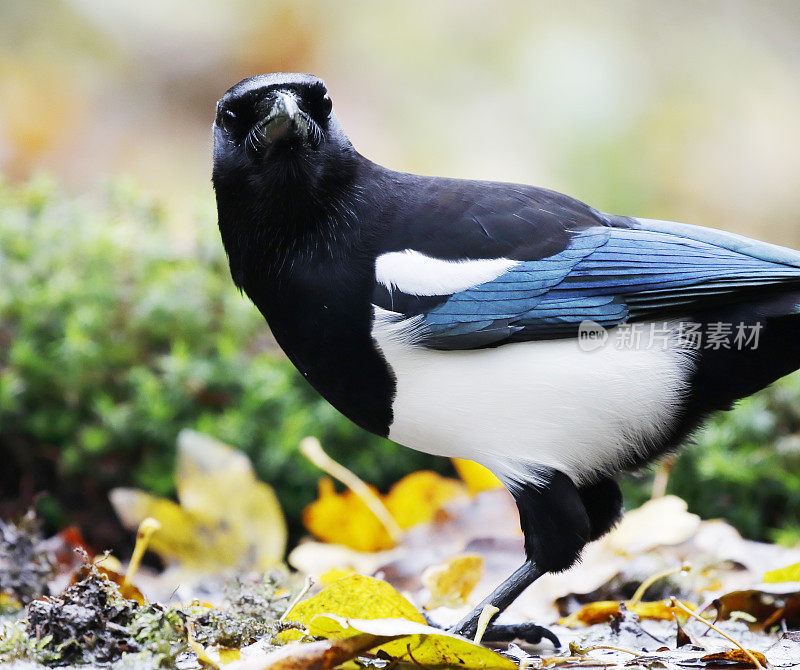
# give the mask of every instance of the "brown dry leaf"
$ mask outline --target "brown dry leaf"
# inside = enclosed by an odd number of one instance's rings
[[[368,633],[347,638],[332,639],[302,644],[287,645],[265,653],[260,649],[241,660],[228,663],[224,665],[225,670],[330,670],[379,644],[384,639]],[[244,648],[243,653],[248,653]]]
[[[611,618],[620,614],[620,601],[599,601],[585,604],[581,609],[573,613],[560,621],[561,625],[571,626],[578,623],[588,626],[600,623],[608,623]],[[636,614],[640,619],[651,620],[673,620],[673,612],[667,601],[644,601],[636,603],[625,603],[628,610]],[[683,602],[687,607],[693,610],[697,607],[693,603]]]
[[[728,619],[735,612],[744,612],[752,616],[761,627],[768,628],[783,621],[791,628],[800,627],[800,591],[797,584],[793,582],[782,584],[762,584],[750,589],[734,591],[721,596],[716,601],[720,619]]]
[[[287,535],[286,525],[279,503],[272,488],[257,479],[246,456],[214,439],[192,431],[182,431],[178,439],[178,462],[176,482],[180,504],[134,489],[113,489],[110,498],[117,514],[128,529],[135,530],[143,519],[151,516],[161,524],[161,529],[151,539],[149,547],[169,563],[177,562],[192,570],[215,572],[227,568],[262,570],[277,565],[282,561]]]
[[[704,663],[706,668],[714,668],[718,667],[723,668],[734,666],[738,668],[756,668],[758,667],[744,650],[740,649],[736,649],[708,654],[700,658],[700,662]],[[762,653],[756,651],[748,650],[760,663],[762,668],[769,667],[765,657]]]
[[[474,495],[480,492],[497,488],[502,488],[503,484],[492,472],[483,466],[473,461],[464,459],[452,458],[452,462],[459,476],[466,485],[470,495]]]
[[[676,626],[676,648],[680,648],[692,644],[691,638],[684,628],[683,628],[680,623],[677,619],[675,620]]]
[[[403,636],[378,648],[396,659],[413,663],[417,666],[430,667],[457,667],[472,670],[484,669],[517,670],[518,664],[510,659],[467,639],[428,625],[402,619],[359,619],[330,615],[319,615],[313,619],[310,628],[311,634],[334,638],[348,637],[365,633],[383,637]]]
[[[319,483],[319,498],[303,510],[303,523],[310,532],[325,542],[343,545],[365,553],[391,549],[395,544],[384,526],[359,496],[349,490],[336,494],[332,480],[323,477]],[[396,482],[382,501],[403,530],[430,520],[444,504],[465,493],[465,486],[460,482],[442,477],[434,472],[420,471],[409,475]]]
[[[472,554],[463,554],[451,558],[439,564],[426,569],[422,576],[422,583],[430,592],[430,598],[425,609],[434,609],[441,606],[455,608],[463,606],[482,576],[484,567],[484,560],[480,555]]]

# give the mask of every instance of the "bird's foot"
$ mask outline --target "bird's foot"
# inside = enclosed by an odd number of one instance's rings
[[[486,629],[482,637],[482,642],[494,643],[499,642],[510,642],[517,640],[533,645],[539,644],[544,640],[550,641],[557,650],[561,647],[560,639],[549,629],[531,622],[515,624],[490,624]],[[456,625],[446,630],[451,633],[474,639],[476,630],[471,626]],[[444,630],[445,628],[425,615],[428,625]]]
[[[550,641],[557,650],[561,647],[560,639],[551,631],[544,627],[531,622],[526,622],[517,624],[490,624],[487,628],[482,638],[482,642],[510,642],[515,640],[519,640],[535,646],[545,640]]]
[[[528,560],[459,622],[449,629],[449,632],[471,639],[475,637],[481,617],[486,607],[490,606],[494,612],[493,619],[500,614],[531,584],[543,573],[532,560]],[[509,624],[494,624],[491,619],[481,639],[487,642],[507,642],[517,639],[532,644],[537,644],[546,639],[557,648],[561,646],[558,637],[548,629],[533,623]]]

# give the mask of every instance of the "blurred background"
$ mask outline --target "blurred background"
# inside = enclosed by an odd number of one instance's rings
[[[525,182],[563,191],[606,211],[698,223],[800,248],[800,5],[792,1],[534,1],[291,2],[244,0],[0,0],[0,458],[0,515],[9,516],[34,503],[52,528],[76,522],[98,547],[118,546],[124,537],[105,498],[111,486],[133,485],[170,496],[175,437],[181,428],[198,428],[248,452],[261,477],[275,485],[296,533],[299,510],[315,496],[316,471],[296,454],[297,441],[307,434],[318,435],[332,454],[379,488],[422,466],[447,471],[449,463],[386,444],[350,425],[315,395],[275,349],[258,314],[232,287],[216,230],[210,176],[210,132],[215,102],[230,85],[245,77],[268,71],[310,71],[325,78],[341,121],[359,152],[393,169],[441,175]],[[712,424],[672,468],[668,487],[704,517],[727,515],[747,536],[796,544],[800,538],[800,383],[792,377]],[[651,472],[625,482],[631,505],[649,495]]]

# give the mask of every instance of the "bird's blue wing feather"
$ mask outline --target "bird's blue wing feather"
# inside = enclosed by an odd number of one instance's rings
[[[424,337],[422,343],[435,348],[458,349],[488,346],[508,341],[555,338],[573,335],[582,321],[591,320],[608,327],[632,320],[655,318],[662,314],[701,309],[744,292],[800,282],[800,253],[716,231],[677,224],[672,230],[662,221],[654,229],[602,227],[592,228],[575,235],[565,250],[540,260],[521,261],[498,278],[454,294],[422,314]]]

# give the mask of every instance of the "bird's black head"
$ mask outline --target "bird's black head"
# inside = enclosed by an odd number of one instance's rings
[[[231,87],[219,101],[213,130],[214,142],[213,181],[218,192],[228,186],[250,185],[254,196],[269,196],[272,189],[310,191],[318,190],[326,180],[341,178],[356,154],[332,111],[332,103],[323,81],[309,74],[274,73],[248,78]]]
[[[353,218],[360,191],[355,185],[358,167],[363,159],[356,153],[337,120],[324,83],[313,75],[277,73],[245,79],[228,90],[218,103],[213,131],[214,143],[213,181],[217,203],[219,227],[236,284],[242,286],[248,276],[261,270],[248,272],[248,268],[282,268],[293,265],[287,259],[296,258],[299,251],[319,248],[336,249],[346,231],[353,228]]]

